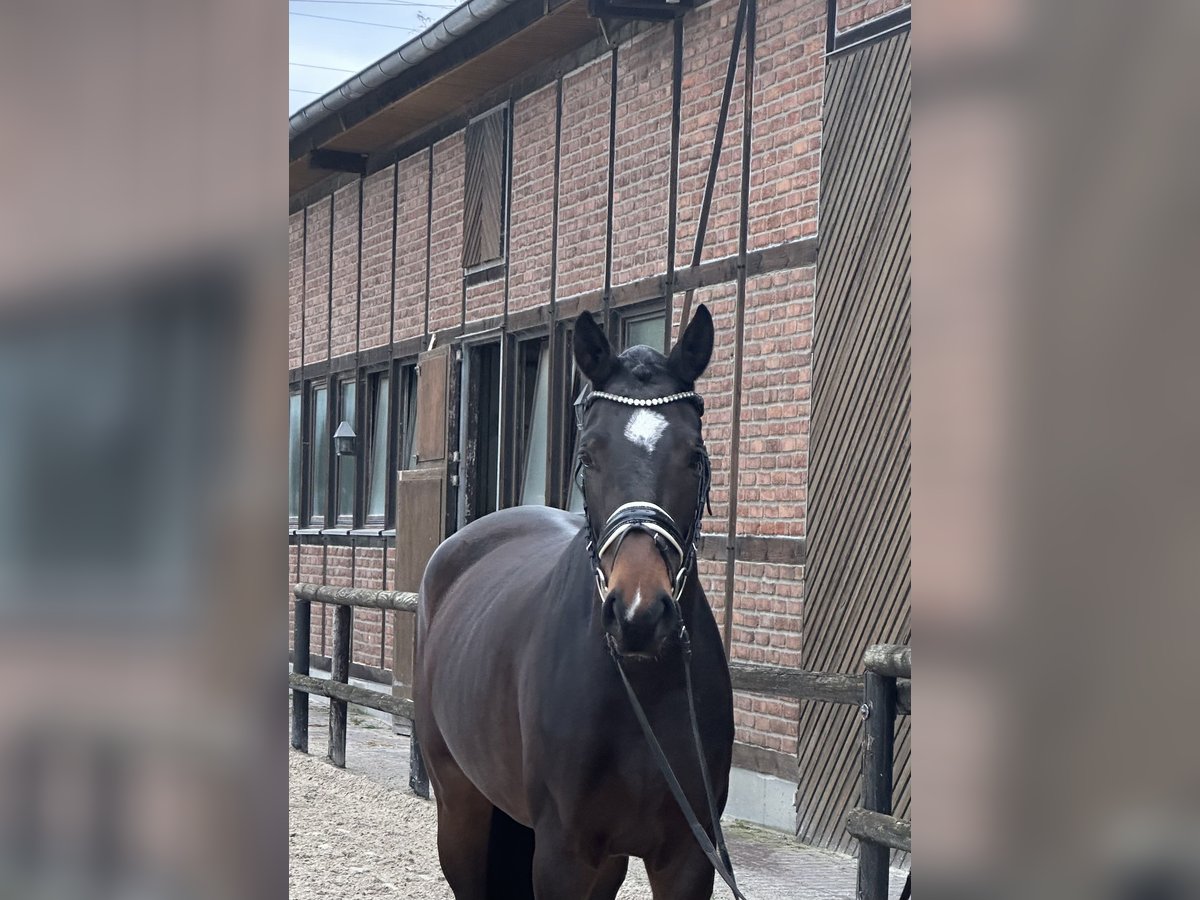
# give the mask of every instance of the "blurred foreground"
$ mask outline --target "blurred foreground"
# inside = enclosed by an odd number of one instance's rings
[[[268,898],[286,892],[285,598],[285,13],[263,4],[44,3],[6,6],[0,36],[0,180],[0,829],[0,896]],[[1195,66],[1200,4],[922,2],[914,17],[915,177],[913,580],[918,668],[913,760],[918,897],[1200,898],[1200,727],[1194,675],[1200,601],[1192,566],[1200,551],[1200,379],[1197,375],[1200,115]]]

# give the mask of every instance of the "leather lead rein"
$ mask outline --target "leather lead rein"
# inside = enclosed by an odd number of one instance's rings
[[[588,550],[591,556],[599,598],[602,602],[608,586],[600,564],[600,556],[614,541],[618,545],[631,530],[643,530],[653,535],[670,571],[671,563],[659,541],[665,541],[680,558],[680,566],[674,579],[672,600],[680,623],[679,638],[683,660],[689,717],[715,841],[711,839],[699,821],[674,773],[621,664],[621,657],[610,635],[606,635],[607,645],[640,727],[673,796],[702,851],[738,900],[747,900],[738,888],[720,823],[698,726],[691,671],[691,645],[679,606],[688,571],[694,563],[702,516],[707,503],[711,473],[706,454],[703,459],[695,516],[690,532],[684,537],[670,515],[660,507],[644,500],[624,504],[611,514],[599,538],[592,534],[584,486],[584,466],[577,456],[575,478],[583,500],[585,521],[589,530]],[[577,426],[582,431],[584,412],[593,400],[602,399],[633,406],[654,406],[691,399],[703,414],[703,400],[693,390],[651,399],[630,398],[604,392],[586,391],[575,402]]]

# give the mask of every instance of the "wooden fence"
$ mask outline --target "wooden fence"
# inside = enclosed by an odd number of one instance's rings
[[[850,811],[845,820],[846,830],[860,841],[857,900],[887,900],[890,848],[911,852],[911,824],[892,817],[894,729],[897,715],[911,715],[911,648],[892,645],[874,645],[864,655],[864,675],[824,673],[755,664],[730,663],[731,681],[736,690],[799,700],[857,705],[863,718],[861,806]],[[348,684],[351,643],[351,610],[355,607],[407,612],[416,611],[417,595],[410,592],[378,591],[301,583],[294,586],[293,670],[288,677],[292,694],[291,747],[307,753],[309,694],[325,695],[330,701],[328,759],[336,766],[345,767],[346,723],[349,702],[412,720],[413,702]],[[313,601],[335,605],[331,674],[328,680],[309,676],[311,609]],[[428,799],[429,787],[415,733],[410,735],[411,789]]]

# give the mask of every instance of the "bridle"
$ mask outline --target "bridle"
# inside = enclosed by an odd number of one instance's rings
[[[687,533],[682,533],[672,516],[657,504],[641,499],[622,504],[609,517],[598,535],[594,533],[585,490],[585,469],[581,447],[576,453],[575,480],[582,496],[589,538],[588,547],[600,602],[607,596],[607,580],[601,564],[603,555],[615,545],[613,563],[625,538],[635,530],[650,533],[669,573],[672,569],[671,552],[678,559],[679,565],[672,580],[671,602],[680,628],[679,637],[686,642],[686,630],[679,605],[689,572],[695,561],[703,513],[707,504],[711,479],[711,469],[707,453],[701,452],[697,499],[694,518]],[[703,398],[694,391],[679,392],[658,398],[633,398],[601,391],[593,391],[585,387],[575,403],[577,430],[582,434],[584,417],[594,400],[604,400],[635,407],[650,407],[685,401],[693,403],[702,417],[703,413]],[[616,653],[615,645],[609,639],[610,652]]]
[[[673,517],[661,507],[651,501],[635,500],[622,504],[609,516],[598,536],[594,531],[587,506],[585,466],[583,460],[581,440],[577,440],[574,478],[582,496],[588,539],[587,547],[591,559],[599,601],[603,603],[607,594],[607,580],[601,565],[601,558],[610,547],[614,548],[613,564],[624,539],[635,530],[650,534],[670,573],[672,561],[669,554],[674,553],[680,563],[672,582],[671,602],[678,626],[676,635],[682,651],[690,721],[715,840],[711,840],[692,809],[648,720],[621,663],[622,657],[611,635],[605,634],[609,654],[614,661],[636,717],[669,788],[700,847],[716,871],[729,886],[736,900],[747,900],[738,889],[722,831],[697,723],[691,672],[691,646],[680,604],[688,573],[695,563],[703,513],[709,501],[711,468],[707,452],[701,450],[695,515],[687,534],[681,533]],[[694,391],[680,392],[657,398],[633,398],[585,387],[575,402],[577,431],[582,436],[585,414],[595,400],[603,400],[636,407],[650,407],[685,401],[693,402],[702,417],[704,400]]]

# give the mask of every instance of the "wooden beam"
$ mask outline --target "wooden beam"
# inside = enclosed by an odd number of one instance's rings
[[[349,662],[351,635],[352,607],[339,604],[334,611],[334,624],[332,658],[330,675],[331,683],[347,684],[349,676]],[[347,700],[331,696],[328,720],[329,734],[327,757],[334,765],[344,768],[347,730]]]
[[[414,707],[412,702],[375,691],[355,686],[297,674],[289,673],[289,686],[293,691],[333,698],[357,705],[409,719],[413,719]]]
[[[865,668],[887,677],[902,678],[911,678],[911,648],[907,646],[879,644],[870,646],[866,651],[863,659]]]
[[[861,841],[911,853],[911,823],[886,814],[874,812],[860,808],[854,808],[846,815],[845,824],[847,832]]]
[[[293,595],[299,600],[336,604],[342,606],[361,607],[386,610],[416,612],[418,595],[412,592],[379,591],[356,588],[333,588],[328,586],[309,583],[298,583],[293,586]]]
[[[794,699],[859,705],[863,699],[863,676],[846,674],[824,673],[756,664],[736,663],[729,664],[734,689],[749,692]]]

